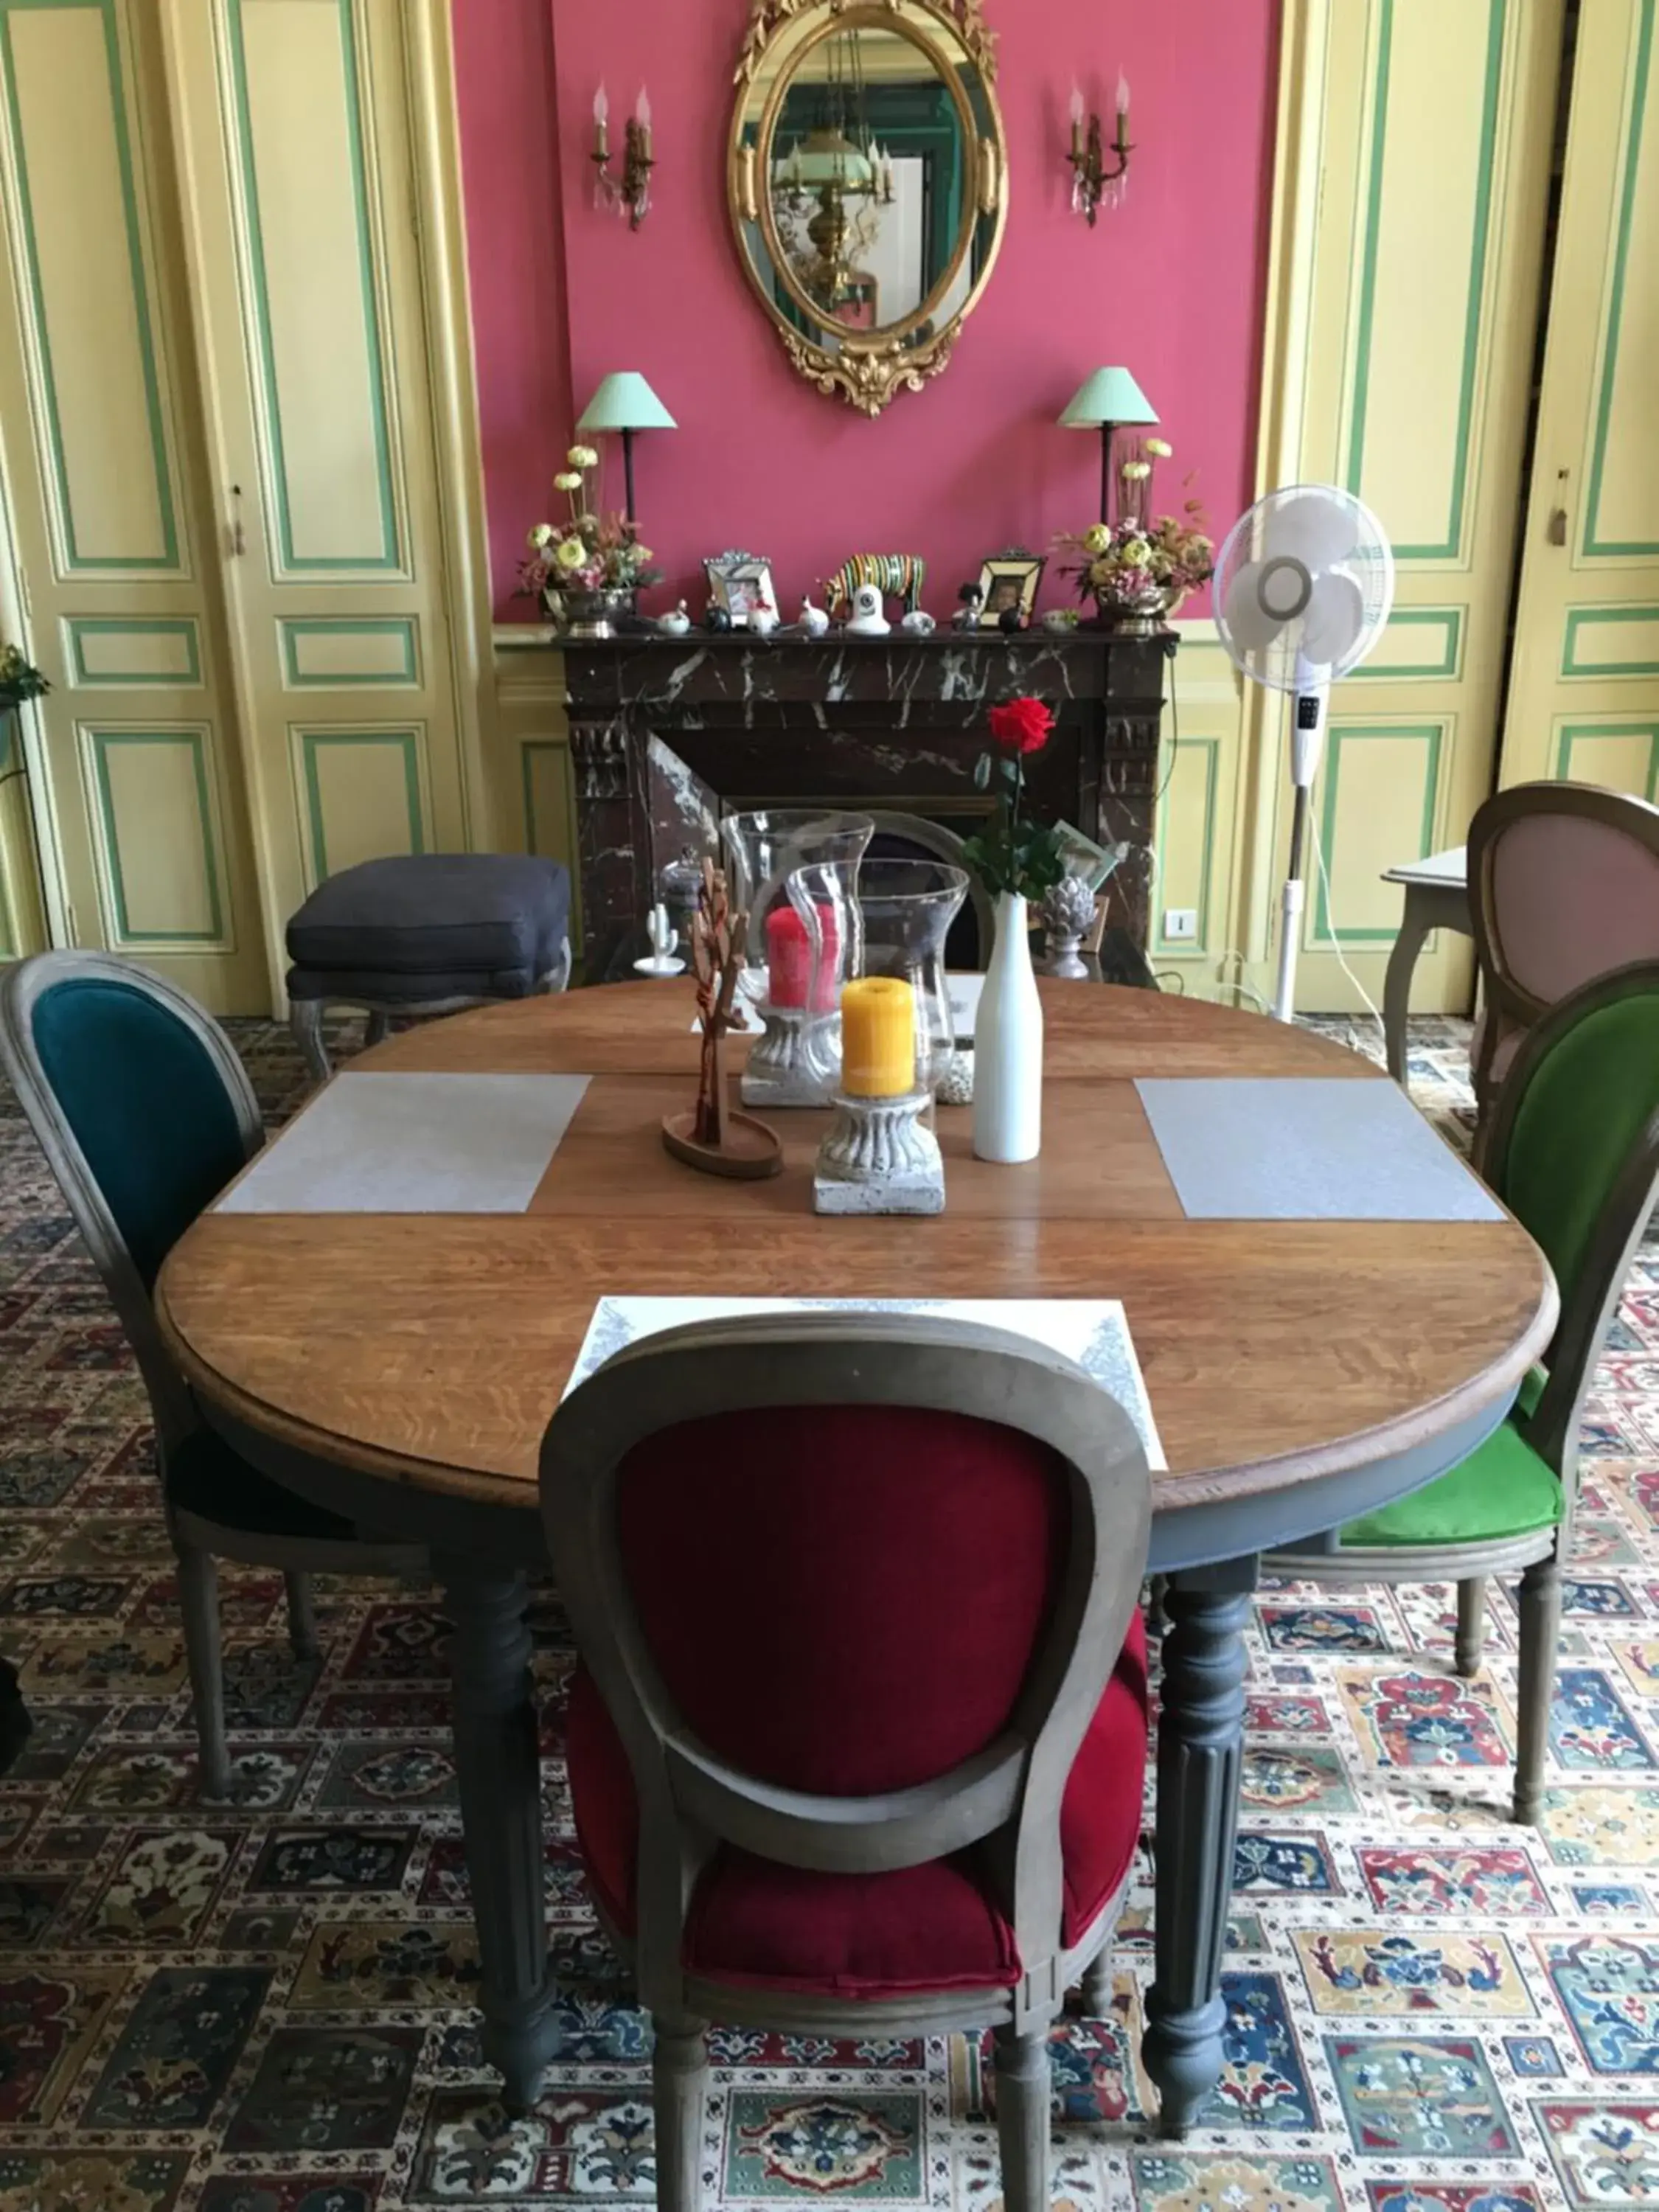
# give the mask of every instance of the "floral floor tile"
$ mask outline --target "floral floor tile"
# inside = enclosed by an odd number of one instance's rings
[[[1515,2018],[1530,2018],[1535,2010],[1507,1939],[1494,1933],[1471,1936],[1380,1929],[1297,1930],[1293,1940],[1315,2011],[1325,2014],[1392,2018],[1422,2014]]]
[[[1541,2101],[1532,2106],[1571,2212],[1648,2212],[1659,2199],[1659,2102],[1598,2099],[1592,2101]]]
[[[1134,2154],[1131,2163],[1135,2212],[1343,2212],[1344,2199],[1334,2166],[1324,2159],[1289,2159],[1159,2152]]]
[[[1479,2043],[1472,2039],[1328,2039],[1324,2046],[1354,2148],[1362,2154],[1441,2154],[1457,2160],[1516,2154],[1519,2145]]]

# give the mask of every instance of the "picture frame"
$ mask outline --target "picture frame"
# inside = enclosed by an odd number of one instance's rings
[[[769,558],[734,549],[705,560],[704,566],[712,602],[728,615],[734,629],[748,628],[750,613],[764,599],[775,612],[779,605]]]
[[[1067,821],[1060,821],[1054,825],[1066,872],[1085,881],[1091,890],[1097,895],[1127,856],[1130,848],[1126,843],[1112,848],[1103,847]]]
[[[1003,613],[1017,608],[1028,625],[1033,617],[1038,592],[1047,564],[1047,557],[1020,547],[1012,547],[985,559],[981,567],[980,586],[983,596],[979,626],[983,630],[997,630]]]

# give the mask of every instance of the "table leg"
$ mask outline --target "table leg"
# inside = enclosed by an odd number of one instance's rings
[[[1391,951],[1385,973],[1383,1009],[1387,1064],[1389,1074],[1403,1087],[1407,1079],[1407,1024],[1411,987],[1414,968],[1433,923],[1415,886],[1407,885],[1401,927]]]
[[[505,2078],[504,2099],[510,2110],[528,2108],[545,2055],[545,2024],[550,2004],[544,1911],[539,1765],[524,1576],[453,1554],[433,1560],[453,1626],[453,1735],[465,1843],[480,1953],[483,2052]]]
[[[1164,1639],[1156,1815],[1156,1981],[1149,1994],[1143,2056],[1160,2095],[1160,2129],[1164,2136],[1179,2137],[1194,2124],[1223,2071],[1225,2011],[1219,1980],[1231,1898],[1237,1816],[1247,1662],[1243,1640],[1257,1573],[1254,1557],[1171,1576],[1163,1601],[1170,1626]]]

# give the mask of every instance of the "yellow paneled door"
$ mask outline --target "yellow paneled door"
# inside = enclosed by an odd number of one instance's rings
[[[228,564],[268,940],[277,950],[288,915],[329,873],[374,855],[467,848],[475,831],[444,595],[443,538],[410,135],[406,0],[161,0],[200,340],[226,513],[240,554]]]
[[[267,1003],[267,975],[223,644],[219,552],[187,343],[182,346],[182,274],[173,241],[162,91],[152,0],[0,0],[0,191],[5,231],[0,261],[0,441],[4,469],[4,558],[0,560],[0,624],[25,644],[55,689],[0,741],[0,775],[23,764],[33,820],[17,805],[21,777],[0,790],[0,957],[33,949],[45,939],[110,948],[169,975],[221,1012],[254,1012]]]
[[[1397,608],[1370,663],[1334,695],[1329,746],[1314,802],[1330,885],[1311,887],[1297,993],[1304,1011],[1357,1006],[1336,949],[1379,1000],[1384,963],[1401,919],[1401,891],[1377,880],[1382,869],[1458,842],[1492,780],[1544,224],[1544,202],[1563,14],[1559,0],[1334,0],[1318,12],[1326,83],[1307,343],[1301,477],[1345,485],[1374,509],[1393,544],[1399,573]],[[1431,942],[1419,966],[1414,1002],[1425,1009],[1468,1004],[1471,963],[1464,941]],[[1274,761],[1282,871],[1288,783],[1281,757]]]
[[[1587,0],[1581,18],[1533,484],[1528,505],[1511,687],[1500,769],[1504,785],[1547,777],[1595,783],[1659,799],[1659,0]]]

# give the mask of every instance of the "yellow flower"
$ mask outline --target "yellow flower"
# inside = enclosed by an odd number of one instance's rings
[[[583,477],[580,471],[573,470],[559,473],[554,479],[555,489],[563,493],[571,493],[581,489]]]
[[[1085,533],[1083,542],[1085,549],[1091,554],[1098,555],[1108,551],[1111,543],[1111,532],[1105,525],[1096,525]]]
[[[649,564],[655,557],[652,549],[641,545],[635,545],[635,551],[641,563]]]
[[[583,566],[587,557],[586,549],[580,538],[572,536],[562,540],[556,548],[556,559],[558,566],[567,571],[574,571]]]
[[[1125,479],[1138,482],[1144,481],[1150,477],[1152,472],[1151,465],[1146,462],[1131,462],[1124,465],[1121,473]]]
[[[1149,454],[1159,459],[1172,458],[1173,447],[1166,441],[1159,438],[1149,438],[1144,441],[1144,450]]]
[[[528,532],[526,543],[533,549],[539,550],[550,543],[555,534],[550,525],[544,523],[536,526]]]
[[[569,449],[567,459],[572,469],[584,470],[598,467],[599,457],[597,451],[590,447],[577,445]]]
[[[1127,543],[1122,550],[1124,562],[1128,565],[1137,567],[1145,566],[1151,558],[1152,548],[1145,539],[1135,539]]]

